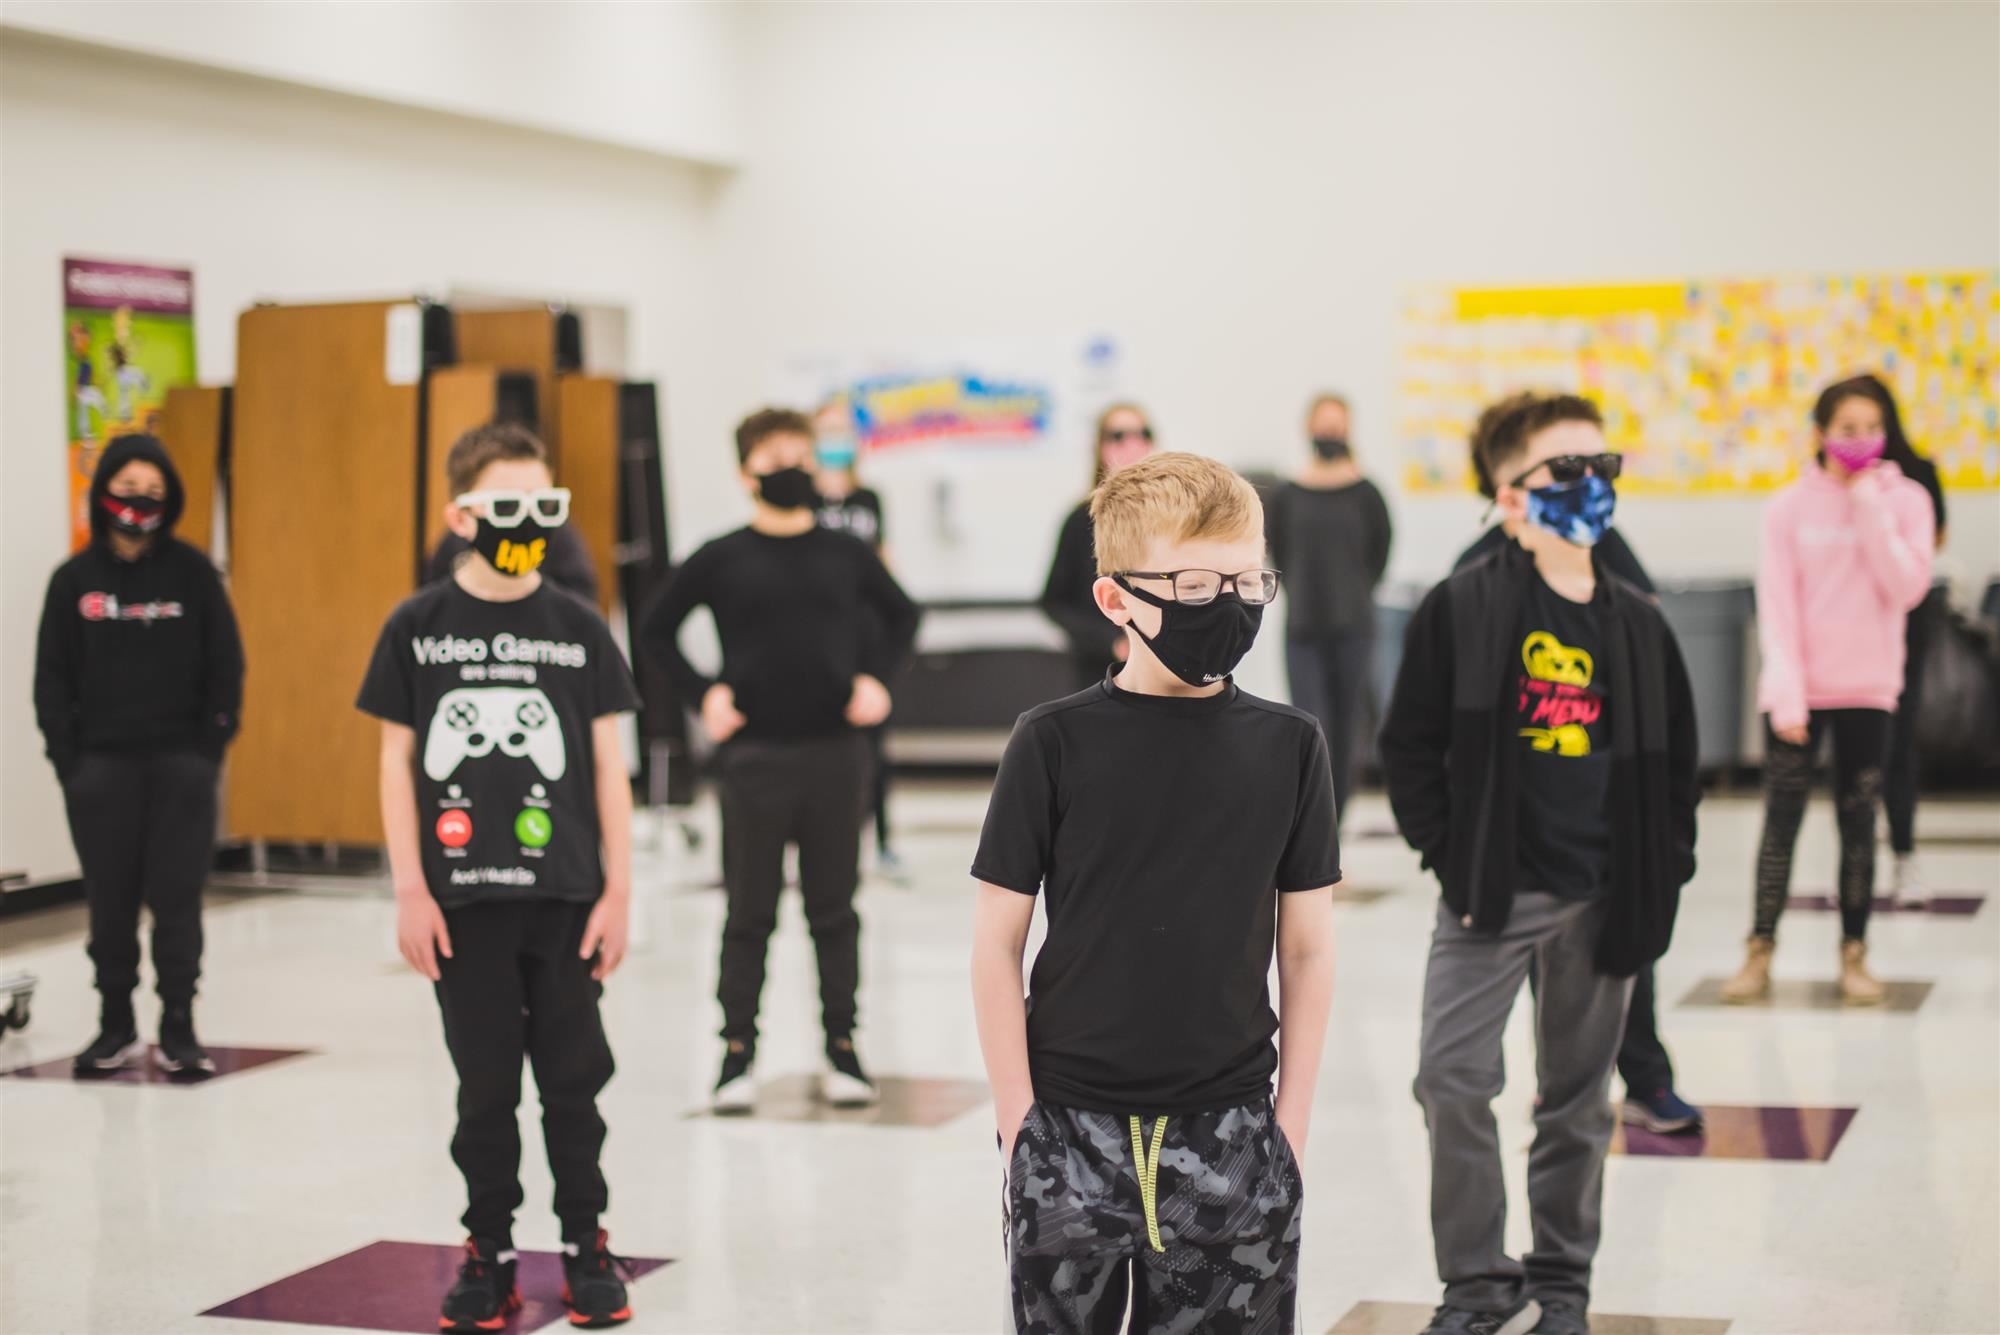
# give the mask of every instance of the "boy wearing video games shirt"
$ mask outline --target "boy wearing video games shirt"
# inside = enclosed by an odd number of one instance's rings
[[[566,519],[568,492],[553,489],[541,442],[518,426],[487,426],[466,433],[449,452],[447,522],[478,553],[446,580],[424,588],[393,611],[380,638],[356,704],[382,721],[381,803],[398,907],[398,941],[404,958],[434,984],[460,1086],[452,1154],[468,1185],[466,1256],[439,1321],[447,1331],[497,1330],[519,1304],[511,1231],[520,1204],[518,1110],[523,1059],[533,1065],[564,1248],[565,1300],[573,1326],[606,1326],[630,1319],[631,1307],[599,1218],[609,1200],[599,1158],[606,1129],[595,1103],[614,1066],[597,1007],[603,986],[625,954],[630,886],[631,793],[616,718],[640,705],[628,669],[596,610],[542,580],[547,534]]]

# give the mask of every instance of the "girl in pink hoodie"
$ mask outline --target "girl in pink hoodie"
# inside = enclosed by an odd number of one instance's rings
[[[1927,491],[1882,457],[1886,441],[1884,414],[1876,397],[1856,379],[1823,391],[1813,412],[1819,454],[1801,478],[1776,496],[1765,513],[1757,596],[1762,664],[1758,706],[1766,714],[1766,814],[1756,873],[1755,917],[1745,966],[1724,988],[1724,999],[1742,1003],[1767,996],[1777,923],[1789,893],[1793,853],[1809,791],[1814,757],[1825,734],[1832,733],[1840,856],[1839,892],[1843,929],[1840,993],[1849,1004],[1879,1004],[1885,990],[1866,968],[1865,933],[1873,895],[1875,828],[1891,722],[1903,685],[1905,616],[1923,599],[1930,585],[1934,519]]]

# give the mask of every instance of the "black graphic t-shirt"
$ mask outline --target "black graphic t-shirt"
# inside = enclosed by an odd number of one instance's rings
[[[859,488],[840,500],[824,499],[818,511],[818,521],[821,528],[849,533],[879,550],[885,541],[882,505],[879,495],[871,489]]]
[[[447,908],[485,900],[526,899],[595,900],[603,890],[592,725],[601,716],[636,710],[640,704],[629,669],[597,610],[547,583],[517,602],[491,602],[474,596],[449,579],[425,588],[395,608],[383,630],[356,702],[359,710],[417,731],[415,776],[423,870],[432,894]]]
[[[1519,815],[1519,890],[1551,892],[1569,898],[1586,898],[1603,891],[1609,865],[1610,826],[1607,801],[1611,769],[1611,740],[1608,687],[1598,671],[1604,640],[1602,594],[1591,604],[1578,604],[1560,596],[1538,576],[1523,611],[1517,672],[1516,717],[1522,755]]]

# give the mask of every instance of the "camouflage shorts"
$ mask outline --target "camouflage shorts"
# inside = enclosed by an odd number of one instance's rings
[[[1018,1134],[1008,1173],[1004,1215],[1016,1335],[1111,1335],[1123,1328],[1128,1296],[1133,1310],[1129,1331],[1149,1335],[1289,1335],[1294,1330],[1302,1196],[1300,1171],[1268,1103],[1166,1119],[1140,1118],[1137,1151],[1131,1117],[1067,1109],[1037,1102]],[[1146,1162],[1154,1165],[1150,1226],[1144,1184]]]

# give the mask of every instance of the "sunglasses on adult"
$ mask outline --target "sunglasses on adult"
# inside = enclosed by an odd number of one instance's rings
[[[1280,572],[1274,569],[1255,569],[1229,574],[1204,569],[1184,569],[1175,571],[1159,572],[1132,571],[1120,572],[1120,577],[1129,580],[1162,581],[1170,584],[1176,601],[1185,605],[1195,606],[1212,603],[1228,585],[1245,604],[1266,605],[1275,598],[1280,582]]]
[[[1608,452],[1594,455],[1562,455],[1545,460],[1519,474],[1507,484],[1511,487],[1520,487],[1542,467],[1548,468],[1552,484],[1561,485],[1577,482],[1588,472],[1608,482],[1616,480],[1622,471],[1622,454]]]
[[[531,490],[509,489],[488,489],[459,494],[454,503],[462,509],[475,510],[482,508],[485,517],[495,528],[516,528],[531,517],[544,527],[558,527],[567,522],[572,492],[568,488],[550,487]]]
[[[1153,429],[1148,425],[1135,428],[1123,428],[1107,429],[1100,434],[1100,441],[1104,443],[1122,443],[1128,441],[1142,441],[1150,443],[1155,439]]]

